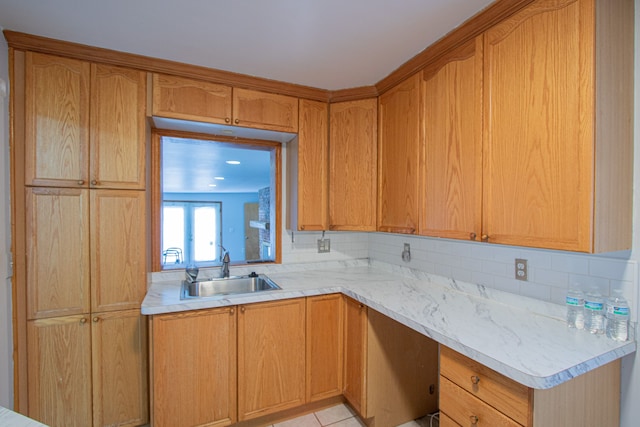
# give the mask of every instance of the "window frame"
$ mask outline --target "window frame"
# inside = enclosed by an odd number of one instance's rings
[[[151,170],[150,177],[151,185],[150,200],[151,206],[149,210],[151,217],[151,272],[171,271],[171,268],[164,268],[162,261],[162,204],[163,200],[162,177],[162,153],[161,138],[166,137],[197,139],[235,146],[242,148],[263,150],[271,153],[272,178],[271,187],[274,193],[275,206],[272,206],[272,213],[273,217],[272,226],[273,231],[272,238],[275,244],[274,264],[282,264],[282,202],[282,146],[281,142],[216,135],[200,133],[161,129],[153,129],[151,133]],[[231,261],[235,265],[245,265],[244,262],[235,262]]]

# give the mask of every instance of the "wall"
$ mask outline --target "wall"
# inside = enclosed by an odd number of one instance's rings
[[[9,168],[8,91],[7,86],[7,96],[3,96],[1,87],[0,91],[0,406],[13,408],[13,374],[12,353],[11,286],[9,266],[10,242],[10,202],[9,198],[10,190]],[[0,87],[4,81],[8,87],[8,47],[4,38],[0,36]]]

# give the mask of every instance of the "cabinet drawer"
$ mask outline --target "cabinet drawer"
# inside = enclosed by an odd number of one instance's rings
[[[525,386],[515,382],[496,372],[444,346],[441,346],[440,361],[440,374],[470,393],[523,425],[528,425],[532,397],[532,391]]]
[[[475,427],[522,427],[513,420],[486,403],[472,395],[446,378],[442,376],[440,378],[440,410],[454,421],[460,425],[464,426],[471,425]]]

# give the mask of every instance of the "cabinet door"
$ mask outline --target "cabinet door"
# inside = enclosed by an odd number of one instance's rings
[[[86,62],[26,51],[25,90],[25,185],[68,187],[88,186],[89,166],[88,158],[89,152],[89,93],[90,65]]]
[[[245,305],[240,308],[238,324],[238,416],[241,421],[276,412],[301,405],[305,400],[305,298],[299,298],[280,301]]]
[[[344,387],[343,394],[351,406],[363,417],[367,417],[367,407],[365,381],[367,369],[367,308],[362,304],[357,301],[344,296],[345,322],[344,359]]]
[[[236,423],[236,317],[235,307],[221,308],[153,316],[152,321],[151,381],[152,395],[152,424],[157,427],[192,426],[226,426]]]
[[[307,402],[318,400],[342,394],[343,357],[344,335],[344,317],[343,298],[341,294],[333,294],[314,297],[308,297],[306,303],[306,364],[307,375],[306,386],[306,398]]]
[[[480,240],[481,234],[482,184],[482,37],[478,37],[455,50],[443,58],[428,66],[423,73],[422,87],[424,119],[424,165],[420,168],[423,174],[420,207],[420,235],[475,240]]]
[[[47,188],[25,188],[26,214],[26,226],[27,318],[32,319],[85,313],[89,311],[90,303],[89,216],[89,190],[81,189]]]
[[[291,199],[291,215],[289,227],[306,231],[316,231],[328,229],[328,157],[329,153],[328,130],[328,105],[322,102],[305,100],[300,100],[300,131],[297,139],[288,144],[289,150],[287,156],[290,166],[288,170],[291,176],[289,191],[295,193]]]
[[[145,192],[133,190],[91,190],[91,303],[93,312],[120,310],[138,308],[144,298],[146,291],[146,229]]]
[[[233,124],[239,126],[294,133],[298,132],[298,99],[294,97],[250,90],[246,89],[233,88],[233,115],[234,119]]]
[[[330,145],[329,222],[331,230],[375,231],[376,227],[377,116],[377,103],[376,98],[356,101],[333,103],[330,107]]]
[[[412,234],[416,232],[418,225],[418,201],[420,132],[419,104],[420,100],[420,75],[416,74],[380,96],[379,100],[378,191],[378,231]]]
[[[221,124],[231,124],[232,102],[232,88],[229,86],[198,80],[163,74],[153,74],[153,115],[163,117]]]
[[[138,310],[92,314],[92,331],[93,413],[94,427],[105,426],[136,426],[145,424],[149,421],[148,396],[147,344],[147,323],[146,316],[142,316]]]
[[[28,416],[52,427],[86,427],[92,425],[91,352],[91,340],[90,323],[84,315],[27,321],[28,407]]]
[[[126,68],[99,64],[91,64],[91,165],[90,178],[92,187],[108,188],[145,189],[145,165],[146,129],[145,112],[147,99],[146,92],[146,73]]]
[[[565,250],[590,250],[594,185],[593,118],[593,9],[590,1],[565,0],[561,1],[537,1],[513,16],[488,30],[485,35],[484,100],[484,120],[485,126],[483,228],[490,242]]]

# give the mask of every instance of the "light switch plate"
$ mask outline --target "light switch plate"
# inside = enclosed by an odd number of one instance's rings
[[[318,239],[317,241],[318,253],[326,253],[330,252],[330,239]]]

